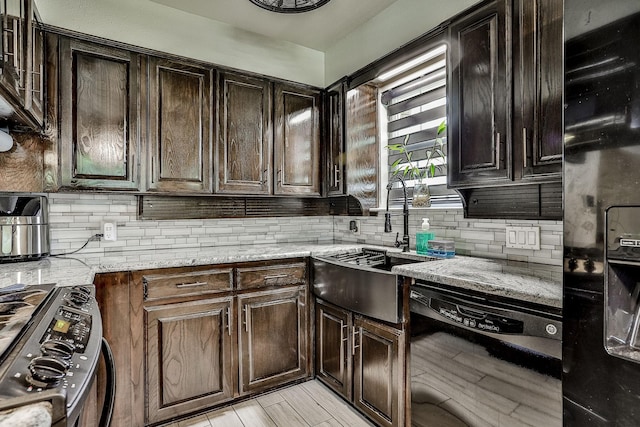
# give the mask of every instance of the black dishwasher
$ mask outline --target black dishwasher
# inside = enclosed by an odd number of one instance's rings
[[[561,354],[562,318],[560,309],[494,296],[418,281],[411,289],[411,362],[412,424],[416,426],[439,425],[456,426],[503,425],[546,426],[562,426],[561,371]]]

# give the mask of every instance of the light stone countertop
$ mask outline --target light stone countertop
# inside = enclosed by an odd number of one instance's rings
[[[562,267],[558,266],[462,256],[455,256],[455,258],[409,264],[399,265],[392,268],[392,272],[419,280],[427,281],[464,289],[521,300],[562,309]]]
[[[167,250],[127,251],[104,254],[99,253],[77,254],[61,257],[49,257],[36,261],[21,262],[0,264],[0,289],[18,283],[29,285],[52,283],[69,286],[92,283],[95,274],[109,272],[203,265],[278,259],[337,253],[358,250],[363,245],[349,244],[317,244],[291,243],[289,244],[228,246],[195,248],[183,248]]]
[[[268,245],[250,245],[141,251],[124,251],[117,253],[76,255],[65,257],[50,257],[37,261],[0,264],[0,288],[19,283],[30,285],[48,283],[56,283],[60,285],[74,285],[92,283],[95,274],[109,272],[254,261],[332,254],[355,251],[362,247],[375,247],[370,245],[354,244],[320,244],[291,243]],[[391,272],[413,278],[541,304],[558,308],[562,308],[562,268],[555,266],[460,256],[454,258],[394,266]],[[406,254],[396,249],[376,247],[394,256],[408,258],[417,261],[426,258],[413,252]]]

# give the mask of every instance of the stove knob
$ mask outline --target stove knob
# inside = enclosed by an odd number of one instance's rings
[[[63,361],[67,361],[70,360],[75,350],[75,346],[73,344],[57,339],[51,339],[46,341],[42,344],[40,348],[43,355],[52,357],[57,358]]]
[[[573,258],[570,258],[568,261],[568,265],[569,271],[573,271],[572,272],[577,268],[578,264],[578,263],[577,259]]]
[[[584,261],[584,268],[586,272],[591,273],[596,269],[594,261],[588,258]]]
[[[74,305],[79,306],[86,304],[90,297],[90,294],[88,294],[82,291],[76,289],[72,289],[69,294],[69,299]]]
[[[88,295],[91,295],[91,292],[89,288],[85,286],[81,286],[75,285],[70,289],[85,293]]]
[[[42,388],[51,388],[57,386],[65,376],[67,368],[63,362],[55,358],[46,356],[33,358],[28,367],[29,373],[26,378],[27,381],[34,386]]]

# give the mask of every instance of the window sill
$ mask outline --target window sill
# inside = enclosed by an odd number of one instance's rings
[[[416,208],[409,205],[409,212],[423,212],[442,211],[459,210],[462,214],[463,208],[460,204],[452,204],[450,205],[443,205],[425,208]],[[395,212],[396,211],[400,211],[404,210],[402,206],[393,206],[389,207],[389,211]],[[369,211],[374,212],[382,212],[384,213],[387,209],[383,207],[377,208],[370,208]]]

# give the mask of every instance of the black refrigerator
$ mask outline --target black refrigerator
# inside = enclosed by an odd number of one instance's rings
[[[640,0],[565,0],[564,28],[565,32],[564,59],[564,209],[563,404],[565,426],[640,426]]]

